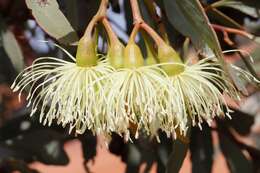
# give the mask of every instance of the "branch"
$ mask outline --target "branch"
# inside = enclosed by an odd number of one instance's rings
[[[153,28],[152,28],[147,24],[144,21],[141,15],[138,3],[138,0],[130,0],[130,1],[132,12],[134,24],[134,28],[130,36],[129,40],[132,41],[130,40],[134,41],[134,39],[139,29],[140,28],[144,29],[153,39],[157,45],[159,45],[166,44],[162,38],[155,32]]]
[[[92,19],[88,25],[83,36],[84,38],[91,37],[92,31],[97,22],[101,20],[106,17],[107,8],[109,1],[107,0],[102,0],[98,10],[96,14]]]
[[[211,24],[214,29],[217,30],[222,31],[223,33],[227,32],[225,33],[231,33],[239,35],[246,37],[250,39],[253,39],[254,37],[253,35],[243,30],[236,29],[223,26],[215,24]]]

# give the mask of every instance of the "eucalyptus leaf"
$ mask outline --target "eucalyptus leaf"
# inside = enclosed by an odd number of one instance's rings
[[[173,148],[172,152],[169,157],[166,169],[166,173],[179,173],[179,169],[180,170],[187,153],[189,146],[187,143],[184,143],[177,139],[173,143]]]
[[[14,35],[11,30],[5,30],[7,31],[3,31],[1,35],[2,35],[2,42],[4,49],[11,61],[16,71],[19,72],[24,68],[24,59],[22,51]]]
[[[219,7],[229,7],[240,11],[250,16],[257,18],[259,17],[259,14],[260,10],[255,7],[256,6],[250,6],[245,3],[246,2],[235,0],[224,0],[220,1],[214,5],[212,6]]]
[[[225,26],[239,29],[243,29],[243,26],[242,26],[234,20],[222,12],[215,8],[212,8],[207,11],[207,14],[209,17],[211,19],[218,22],[220,24]]]
[[[63,147],[63,141],[62,143],[63,135],[63,134],[57,132],[46,128],[47,129],[42,129],[34,131],[19,135],[15,138],[9,139],[3,142],[0,142],[0,145],[6,144],[7,145],[9,149],[13,150],[20,155],[22,155],[19,153],[28,153],[32,160],[34,160],[50,165],[66,165],[69,163],[69,159]]]
[[[32,14],[35,18],[38,23],[48,34],[56,39],[61,43],[66,44],[72,44],[79,40],[77,34],[61,11],[60,12],[59,6],[56,0],[49,0],[41,2],[41,1],[30,0],[26,0],[26,5],[27,3],[28,8],[32,10]]]
[[[199,1],[197,0],[163,0],[166,12],[168,19],[173,26],[181,33],[186,36],[191,38],[192,41],[196,48],[202,50],[208,47],[211,49],[218,58],[222,59],[223,57],[220,46],[215,33],[211,26],[205,13]]]
[[[31,168],[30,167],[27,163],[22,160],[19,160],[12,158],[13,159],[5,160],[2,162],[0,162],[0,172],[5,173],[13,172],[26,173],[39,173],[39,171]]]
[[[250,134],[252,126],[253,126],[254,122],[254,116],[252,115],[250,115],[237,109],[233,109],[231,113],[230,114],[232,118],[231,120],[227,121],[227,122],[230,126],[231,127],[235,129],[240,135],[245,136]],[[244,123],[241,123],[242,122]]]
[[[213,148],[213,144],[211,130],[206,124],[203,124],[203,129],[202,131],[197,127],[192,128],[191,137],[191,141],[190,148],[192,164],[192,173],[210,173],[212,172],[213,158],[213,152],[214,154]]]
[[[258,0],[238,0],[241,1],[247,5],[250,6],[260,9],[260,1]]]
[[[230,139],[226,136],[221,134],[219,134],[220,147],[225,157],[229,168],[231,172],[232,173],[253,173],[253,165],[251,161],[247,159],[238,146]]]
[[[210,5],[215,7],[220,6],[224,6],[226,4],[231,3],[229,2],[233,3],[237,3],[235,2],[239,3],[243,3],[244,5],[252,7],[256,9],[260,9],[260,1],[258,0],[221,0],[216,2]]]

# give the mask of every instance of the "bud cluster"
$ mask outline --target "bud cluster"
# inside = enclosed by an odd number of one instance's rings
[[[177,52],[146,24],[142,20],[135,22],[133,31],[127,44],[123,45],[112,30],[108,21],[101,13],[104,9],[102,7],[90,23],[84,35],[78,43],[76,58],[63,49],[73,61],[71,62],[51,57],[38,58],[32,65],[19,74],[12,87],[14,91],[22,91],[28,88],[28,106],[32,107],[31,115],[38,114],[41,122],[50,125],[54,121],[65,126],[69,125],[71,132],[73,129],[77,133],[84,133],[87,129],[96,134],[103,134],[108,136],[113,132],[123,136],[128,140],[133,134],[137,139],[140,131],[156,136],[159,129],[167,133],[167,135],[176,137],[176,132],[184,136],[191,125],[199,125],[205,121],[210,125],[214,117],[223,115],[225,107],[230,112],[222,94],[225,94],[233,98],[239,98],[238,91],[233,85],[217,59],[213,57],[203,59],[193,64],[183,62]],[[101,56],[97,52],[97,41],[95,40],[97,32],[93,33],[97,22],[101,22],[106,30],[108,38],[108,49],[106,54]],[[145,31],[147,35],[154,39],[154,43],[141,32],[146,44],[146,58],[143,57],[143,53],[134,40],[139,31]],[[237,67],[231,66],[247,79],[253,79],[257,82],[250,74]]]

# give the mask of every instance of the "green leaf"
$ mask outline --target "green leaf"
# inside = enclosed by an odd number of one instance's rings
[[[215,7],[225,5],[226,3],[233,2],[238,2],[239,4],[239,2],[244,4],[245,5],[258,9],[260,9],[260,1],[258,0],[222,0],[218,1],[210,5]]]
[[[258,0],[238,0],[240,1],[249,6],[250,6],[260,9],[260,1]]]
[[[216,35],[214,31],[210,25],[209,21],[199,1],[197,0],[163,0],[166,12],[168,19],[170,22],[179,32],[188,37],[190,37],[193,43],[197,49],[201,49],[210,48],[216,56],[222,60],[223,58],[222,52],[218,41]]]
[[[225,26],[239,29],[243,29],[243,26],[242,26],[234,20],[217,9],[215,8],[210,8],[207,12],[207,14],[211,20],[212,20],[212,19],[216,21],[220,24]]]
[[[166,171],[166,173],[179,173],[179,169],[180,170],[187,153],[189,145],[186,143],[184,143],[179,140],[175,140],[173,143],[173,149],[168,160]]]
[[[11,61],[16,71],[19,72],[24,68],[24,59],[22,51],[14,35],[10,30],[6,30],[1,33],[2,37],[2,42],[4,49]]]
[[[210,173],[212,172],[213,158],[213,152],[214,154],[213,148],[213,144],[211,130],[208,126],[207,124],[203,124],[203,130],[201,130],[197,127],[192,128],[191,137],[190,150],[191,154],[192,166],[192,173]]]
[[[71,25],[61,11],[60,12],[59,6],[56,0],[49,0],[46,2],[41,2],[33,0],[26,0],[26,5],[27,3],[28,8],[32,10],[32,14],[35,18],[38,23],[48,34],[56,39],[61,43],[66,44],[70,44],[74,43],[78,41],[78,37]]]
[[[240,148],[230,139],[227,136],[219,134],[219,138],[221,150],[223,153],[226,159],[228,165],[230,169],[231,173],[253,173],[253,167],[252,162],[248,160],[242,152]]]
[[[240,11],[244,13],[253,17],[258,18],[260,10],[255,8],[257,7],[256,6],[252,6],[247,5],[248,3],[246,2],[234,0],[223,0],[216,3],[211,6],[218,7],[229,7]]]
[[[249,134],[254,123],[254,118],[256,118],[252,115],[250,115],[237,109],[232,109],[232,112],[230,114],[232,118],[232,119],[227,121],[227,124],[231,127],[235,129],[240,135],[244,136],[249,135]],[[242,122],[244,123],[241,123]]]

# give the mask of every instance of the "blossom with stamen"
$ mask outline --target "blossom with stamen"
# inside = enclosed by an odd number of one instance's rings
[[[167,44],[161,44],[158,48],[158,59],[161,67],[170,77],[172,85],[175,89],[176,93],[176,102],[175,109],[179,110],[175,116],[180,120],[179,127],[179,131],[181,135],[185,135],[190,125],[188,124],[197,125],[201,128],[201,123],[205,121],[210,125],[215,116],[224,116],[224,107],[226,110],[226,114],[229,118],[229,112],[231,111],[228,107],[223,95],[224,94],[234,99],[239,100],[239,93],[229,77],[223,69],[222,65],[219,62],[216,57],[212,56],[201,60],[194,64],[183,63],[177,52]],[[233,65],[229,66],[240,76],[247,80],[259,82],[250,74],[244,70]]]
[[[188,122],[188,119],[191,119],[192,125],[198,125],[201,129],[201,124],[204,120],[210,125],[214,117],[224,115],[224,107],[226,110],[226,115],[231,118],[229,114],[231,110],[229,109],[227,104],[222,94],[224,94],[234,99],[239,100],[239,94],[237,90],[233,84],[225,73],[221,68],[221,66],[216,59],[212,58],[205,58],[196,63],[192,65],[184,64],[184,71],[171,77],[172,83],[177,92],[177,96],[179,99],[178,103],[178,107],[187,110],[182,112],[183,115],[179,115],[186,120],[183,122]],[[254,77],[244,70],[233,65],[232,66],[236,71],[246,79],[249,80],[253,79],[258,82]]]
[[[130,134],[129,129],[131,125],[137,126],[135,133],[135,137],[138,138],[138,131],[143,128],[147,134],[157,135],[157,130],[161,129],[170,135],[179,125],[180,120],[175,116],[179,110],[175,106],[175,91],[171,84],[170,80],[162,69],[156,65],[142,66],[143,60],[139,48],[134,44],[128,44],[125,49],[125,61],[127,65],[111,75],[112,84],[107,89],[107,103],[106,114],[111,116],[115,123],[115,131],[122,135],[124,134],[126,139],[129,139]]]
[[[187,122],[189,118],[192,120],[193,125],[197,124],[200,126],[204,119],[210,124],[215,115],[220,115],[223,111],[223,105],[228,109],[227,105],[222,95],[222,91],[233,96],[236,95],[235,90],[228,80],[227,80],[221,76],[222,71],[216,64],[212,64],[209,59],[204,59],[193,65],[184,65],[184,71],[178,74],[171,77],[174,88],[177,90],[179,101],[178,105],[184,109],[182,117]]]
[[[33,64],[18,75],[12,86],[13,91],[19,91],[20,95],[24,90],[28,88],[28,106],[32,107],[31,115],[34,115],[37,111],[40,115],[40,123],[51,125],[54,120],[63,126],[70,125],[70,132],[74,128],[76,129],[76,133],[82,133],[87,129],[89,129],[96,133],[109,131],[112,126],[113,122],[105,116],[102,111],[106,102],[105,99],[104,87],[108,84],[107,76],[115,70],[104,60],[99,62],[98,65],[94,66],[83,67],[76,64],[76,59],[63,49],[71,59],[73,62],[66,61],[61,59],[50,57],[37,58]]]
[[[151,66],[146,66],[144,67],[135,68],[129,69],[121,69],[117,72],[113,73],[111,79],[114,83],[107,90],[107,114],[112,116],[114,120],[116,127],[116,131],[127,134],[129,133],[128,131],[130,123],[137,125],[136,138],[138,135],[138,131],[140,128],[144,128],[148,134],[156,134],[159,128],[169,133],[173,132],[177,128],[179,121],[174,115],[178,112],[178,109],[174,109],[175,107],[175,95],[174,88],[170,86],[170,81],[164,73],[159,67]],[[163,125],[167,123],[167,127],[163,127],[166,125]]]

